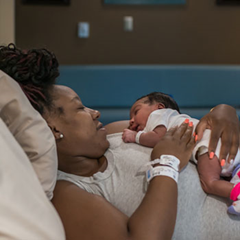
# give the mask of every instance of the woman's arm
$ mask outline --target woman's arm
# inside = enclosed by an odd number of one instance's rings
[[[108,134],[118,133],[119,132],[123,132],[123,130],[128,128],[129,124],[129,121],[127,120],[123,120],[125,121],[119,121],[107,124],[108,125],[104,126],[107,131]]]
[[[222,141],[222,145],[220,153],[219,159],[225,159],[229,153],[228,159],[230,160],[235,158],[239,145],[239,120],[235,108],[225,104],[222,104],[217,106],[210,112],[202,118],[197,126],[195,131],[198,136],[198,141],[203,137],[203,131],[207,128],[211,128],[211,137],[209,145],[209,153],[215,152],[216,148],[219,139],[220,137]]]
[[[114,239],[118,240],[137,239],[135,240],[158,239],[171,239],[175,223],[177,200],[177,185],[172,179],[165,177],[157,177],[152,180],[145,198],[143,202],[132,217],[129,218],[118,210],[103,198],[99,196],[91,194],[81,189],[74,184],[66,181],[58,181],[54,193],[54,197],[52,201],[62,220],[66,234],[66,239],[89,239],[94,240],[103,239],[110,240]]]
[[[66,233],[67,239],[101,239],[110,240],[114,239],[118,240],[144,240],[149,239],[154,240],[165,239],[171,239],[175,225],[177,206],[177,183],[172,179],[165,176],[159,176],[152,179],[149,184],[147,192],[142,202],[133,215],[129,218],[114,207],[108,202],[101,197],[88,193],[69,182],[63,181],[58,181],[55,189],[54,196],[52,201],[62,220]],[[157,158],[163,154],[169,154],[177,156],[181,163],[181,167],[186,165],[193,149],[194,145],[194,141],[192,135],[192,128],[185,124],[176,129],[171,131],[166,134],[161,141],[157,144],[152,153],[152,159]]]

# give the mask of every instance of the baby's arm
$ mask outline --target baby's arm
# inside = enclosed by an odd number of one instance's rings
[[[165,126],[161,125],[159,125],[152,131],[146,132],[142,132],[139,138],[139,144],[149,147],[154,147],[159,140],[164,136],[167,130]],[[129,143],[135,143],[136,141],[136,137],[137,133],[138,132],[127,129],[126,128],[123,132],[123,134],[122,138],[124,142]]]

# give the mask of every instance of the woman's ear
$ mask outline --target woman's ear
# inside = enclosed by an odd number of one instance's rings
[[[51,129],[55,138],[56,141],[60,140],[65,136],[61,133],[63,132],[61,132],[55,128]]]
[[[56,141],[61,139],[63,138],[63,134],[57,126],[57,125],[51,122],[52,121],[47,121],[47,123],[52,132],[54,136]]]
[[[164,109],[165,107],[166,106],[162,103],[158,103],[158,109]]]

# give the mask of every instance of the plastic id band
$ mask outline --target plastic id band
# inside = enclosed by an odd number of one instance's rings
[[[166,176],[171,178],[175,180],[176,183],[178,183],[178,179],[179,173],[170,167],[168,166],[161,166],[153,168],[152,167],[148,170],[146,172],[146,176],[148,184],[154,177],[159,176]]]
[[[135,141],[135,142],[139,144],[141,142],[139,142],[141,134],[145,131],[140,131],[136,134]]]
[[[150,162],[150,166],[151,165],[159,164],[168,166],[174,169],[175,171],[179,171],[179,166],[180,162],[178,158],[172,155],[161,155],[160,159],[156,159]]]

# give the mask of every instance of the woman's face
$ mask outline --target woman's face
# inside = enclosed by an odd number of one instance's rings
[[[52,129],[55,134],[59,133],[63,134],[63,138],[57,141],[58,147],[58,154],[63,154],[64,156],[77,157],[98,158],[102,156],[110,145],[106,138],[106,130],[98,120],[100,116],[99,112],[86,107],[82,104],[81,100],[77,94],[71,89],[65,86],[56,85],[54,88],[54,104],[57,109],[57,113],[53,123],[56,129]]]
[[[156,103],[151,105],[148,104],[150,103],[144,103],[147,99],[146,97],[135,102],[132,107],[130,111],[130,129],[136,131],[140,131],[144,129],[145,127],[149,116],[153,111],[158,109],[158,105],[160,104]]]

